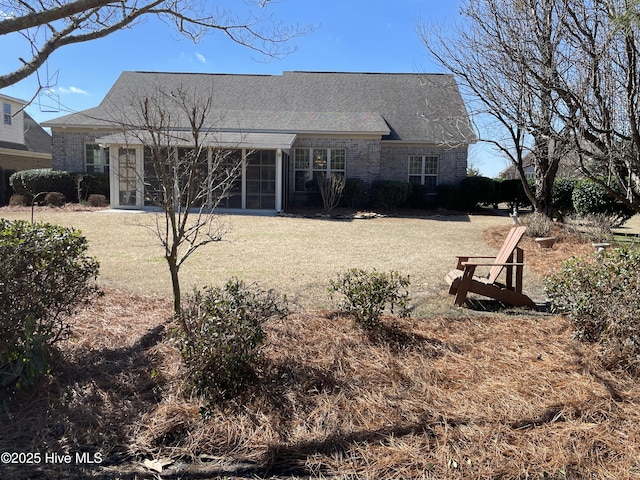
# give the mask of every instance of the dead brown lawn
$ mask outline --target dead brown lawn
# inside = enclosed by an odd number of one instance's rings
[[[0,425],[0,452],[98,452],[105,458],[100,466],[45,464],[26,466],[0,465],[1,478],[323,478],[487,478],[640,479],[640,389],[637,380],[622,372],[605,371],[597,361],[597,348],[572,340],[570,324],[561,316],[523,311],[480,312],[464,309],[403,320],[385,316],[383,331],[372,337],[355,328],[350,320],[328,309],[300,309],[284,321],[267,322],[268,340],[258,386],[232,405],[212,409],[208,418],[200,416],[201,400],[184,396],[180,356],[170,338],[170,302],[165,295],[143,295],[106,285],[106,295],[73,318],[73,336],[62,344],[52,375],[44,379],[38,390],[20,400]],[[509,225],[493,225],[487,220],[435,223],[418,220],[385,222],[383,229],[396,228],[397,239],[412,236],[410,244],[432,253],[424,268],[444,269],[420,287],[452,304],[436,283],[452,261],[435,258],[435,245],[466,253],[498,248]],[[294,224],[310,238],[309,246],[338,244],[362,260],[356,251],[364,246],[348,246],[335,230],[346,229],[354,236],[381,234],[374,223],[322,223],[334,242],[324,240],[316,219]],[[551,251],[540,250],[530,238],[523,242],[532,277],[543,275],[569,255],[592,250],[566,237]],[[256,257],[253,241],[262,246],[284,244],[282,253],[294,249],[296,232],[287,234],[286,219],[276,219],[271,230],[236,236],[233,241],[238,256]],[[161,474],[144,467],[144,459],[166,464]],[[238,226],[261,225],[262,220],[241,218],[232,231],[241,232]],[[130,246],[141,240],[129,229],[122,241]],[[389,266],[387,256],[376,250],[381,265]],[[97,234],[87,219],[87,236]],[[341,249],[322,251],[325,259]],[[413,267],[414,256],[404,265]]]
[[[418,315],[441,313],[451,309],[443,276],[454,266],[456,254],[490,254],[500,246],[486,246],[481,233],[488,228],[499,226],[510,227],[509,217],[475,215],[361,219],[353,221],[261,216],[228,215],[220,217],[228,232],[221,241],[199,250],[186,262],[181,271],[181,281],[185,294],[194,286],[221,285],[234,276],[251,283],[256,282],[264,288],[271,288],[287,296],[293,308],[297,310],[332,308],[327,292],[330,279],[349,268],[376,269],[380,271],[395,270],[411,278],[411,295]],[[147,228],[154,225],[156,214],[75,211],[38,207],[34,219],[70,226],[82,230],[89,240],[90,252],[101,262],[99,284],[142,294],[150,293],[166,296],[171,294],[170,278],[162,250],[152,232]],[[536,300],[543,300],[539,276],[531,270],[526,270],[526,284]],[[30,219],[31,210],[2,208],[0,217]]]

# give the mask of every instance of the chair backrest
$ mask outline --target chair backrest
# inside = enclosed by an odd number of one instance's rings
[[[498,264],[506,263],[522,238],[527,228],[526,226],[513,226],[510,230],[502,246],[495,259],[496,265],[490,268],[487,280],[490,283],[494,283],[497,279],[504,267]]]

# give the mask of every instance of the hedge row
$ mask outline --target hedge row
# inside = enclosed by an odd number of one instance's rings
[[[37,196],[36,201],[43,201],[46,194],[52,192],[58,192],[62,194],[66,202],[86,202],[90,195],[104,195],[105,198],[109,199],[109,174],[98,174],[76,173],[46,169],[32,169],[9,173],[0,171],[0,184],[5,186],[5,191],[0,185],[0,204],[7,204],[12,194],[22,195],[29,204]]]

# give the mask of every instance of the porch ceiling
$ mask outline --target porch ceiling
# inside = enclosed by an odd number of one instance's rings
[[[214,147],[238,149],[242,148],[259,149],[276,149],[289,150],[295,141],[297,134],[285,133],[277,133],[209,132],[201,136],[199,143],[204,147]],[[103,136],[96,139],[97,143],[105,145],[149,145],[153,143],[150,133],[146,131],[131,131]],[[162,133],[161,143],[165,146],[170,145],[174,147],[189,147],[195,143],[190,132],[176,131],[167,131]]]

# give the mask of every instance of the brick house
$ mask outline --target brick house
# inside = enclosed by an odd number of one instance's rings
[[[123,72],[99,106],[49,121],[44,124],[52,130],[53,168],[71,171],[110,172],[112,208],[144,208],[144,145],[132,141],[121,126],[123,117],[131,113],[132,99],[152,94],[152,88],[162,87],[163,91],[187,90],[212,99],[214,112],[208,120],[211,126],[212,148],[231,148],[250,153],[243,164],[241,177],[226,206],[233,209],[278,211],[306,202],[308,181],[318,175],[338,174],[348,178],[358,178],[369,184],[376,180],[397,180],[424,185],[432,192],[441,184],[455,184],[466,176],[468,147],[476,140],[454,76],[442,74],[411,74],[286,72],[281,75],[246,75],[134,72]],[[186,125],[175,125],[175,131],[180,131]]]

